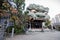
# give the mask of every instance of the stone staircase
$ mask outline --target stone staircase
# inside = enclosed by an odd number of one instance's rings
[[[29,32],[41,32],[42,29],[28,29]],[[49,29],[44,29],[45,32],[49,32],[51,30]]]
[[[28,31],[35,32],[41,31],[41,29],[30,29],[29,27]]]

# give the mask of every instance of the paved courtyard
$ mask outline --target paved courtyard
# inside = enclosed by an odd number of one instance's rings
[[[5,40],[60,40],[60,32],[56,31],[51,31],[53,32],[28,32],[27,34],[21,35],[17,35],[12,38],[8,38]]]

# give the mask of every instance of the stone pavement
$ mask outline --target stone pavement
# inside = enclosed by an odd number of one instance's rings
[[[53,31],[51,32],[27,32],[27,34],[21,35],[17,35],[12,38],[8,38],[5,40],[60,40],[60,32],[58,31]]]

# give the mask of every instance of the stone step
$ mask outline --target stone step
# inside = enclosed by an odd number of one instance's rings
[[[35,32],[40,32],[42,29],[28,29],[28,31]],[[43,29],[45,31],[50,31],[50,29]]]

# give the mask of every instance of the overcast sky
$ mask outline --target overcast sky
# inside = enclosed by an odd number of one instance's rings
[[[48,15],[49,15],[51,19],[55,17],[55,15],[60,13],[60,0],[26,0],[25,3],[26,3],[26,7],[30,4],[34,4],[32,3],[42,5],[45,7],[48,7],[49,8],[49,12]]]

